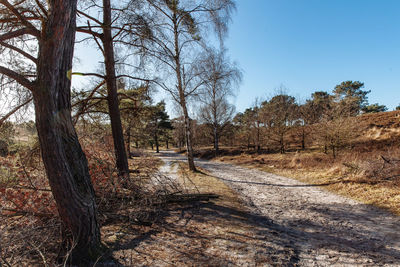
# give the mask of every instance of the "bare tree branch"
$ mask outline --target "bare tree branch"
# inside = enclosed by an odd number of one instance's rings
[[[127,78],[135,80],[138,80],[146,82],[154,82],[154,80],[147,79],[138,77],[136,77],[128,75],[120,75],[116,76],[117,79],[122,78]]]
[[[36,3],[41,11],[42,11],[43,15],[47,17],[48,16],[48,12],[45,7],[41,4],[39,0],[35,0]]]
[[[0,119],[0,126],[11,116],[15,113],[20,109],[30,103],[33,99],[32,97],[30,98],[24,102],[19,105],[15,107],[9,112],[1,118]]]
[[[8,32],[2,35],[0,35],[0,41],[4,41],[7,40],[24,35],[31,35],[37,37],[34,30],[30,28],[24,28],[9,32]]]
[[[29,80],[24,76],[14,71],[9,69],[2,66],[0,66],[0,74],[4,74],[5,75],[11,79],[15,80],[16,82],[25,87],[31,91],[34,91],[34,83]]]
[[[77,32],[79,32],[89,34],[101,39],[102,38],[102,34],[94,31],[90,29],[88,29],[84,27],[77,27]]]
[[[19,48],[9,44],[2,41],[0,41],[0,45],[15,51],[28,59],[29,59],[35,63],[36,65],[37,63],[37,59],[28,53]]]
[[[103,26],[103,23],[95,18],[83,12],[78,10],[77,12],[78,14],[83,16],[95,22],[96,23],[101,26],[102,24]]]
[[[2,4],[8,9],[18,18],[21,23],[27,27],[27,28],[32,29],[32,34],[37,37],[39,38],[40,36],[40,31],[32,24],[16,9],[14,5],[10,3],[6,0],[0,0],[1,5]]]
[[[93,76],[104,79],[107,78],[103,75],[101,75],[97,73],[87,73],[75,72],[70,73],[73,75],[86,76]]]

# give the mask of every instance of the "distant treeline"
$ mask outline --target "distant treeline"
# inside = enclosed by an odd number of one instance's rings
[[[358,135],[356,116],[366,113],[384,112],[388,108],[377,103],[369,105],[367,97],[369,90],[363,90],[364,84],[358,81],[345,81],[335,87],[331,93],[324,91],[316,91],[304,103],[300,103],[294,97],[282,92],[278,93],[270,99],[262,101],[256,101],[254,105],[243,112],[239,112],[228,121],[218,125],[219,137],[224,145],[244,147],[259,152],[277,152],[284,153],[289,149],[303,150],[310,146],[318,146],[326,153],[331,152],[335,158],[338,149],[350,145],[352,140]],[[214,130],[215,126],[200,119],[194,122],[196,146],[215,145]],[[175,143],[180,147],[184,145],[184,137],[181,120],[177,119],[173,122]]]

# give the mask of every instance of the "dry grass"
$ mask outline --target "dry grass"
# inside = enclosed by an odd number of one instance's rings
[[[205,171],[198,167],[197,166],[198,171],[192,173],[188,168],[187,164],[179,163],[180,183],[187,186],[185,186],[189,193],[211,194],[215,194],[219,196],[219,198],[212,201],[218,205],[222,205],[233,208],[242,208],[242,204],[237,193],[223,182],[222,181],[211,176],[207,175]]]
[[[245,153],[235,156],[224,156],[217,159],[221,161],[229,162],[278,174],[284,176],[294,178],[306,183],[320,185],[328,190],[357,200],[367,204],[371,204],[388,210],[400,216],[400,164],[395,160],[390,164],[384,161],[381,156],[388,159],[400,159],[400,149],[393,151],[375,151],[367,153],[342,152],[339,158],[334,159],[330,156],[323,153],[315,152],[289,153],[283,154],[250,155]]]
[[[319,184],[330,191],[370,204],[383,208],[400,215],[400,160],[400,139],[400,111],[394,111],[372,114],[368,114],[357,117],[357,127],[361,133],[352,143],[351,148],[340,150],[336,159],[331,155],[322,153],[318,147],[309,147],[304,151],[298,150],[298,140],[294,139],[288,141],[291,152],[284,154],[275,153],[271,154],[258,154],[252,151],[229,147],[222,150],[221,156],[217,160],[234,163],[293,178],[312,184]],[[210,159],[214,157],[212,149],[200,149],[198,156]]]
[[[39,159],[38,152],[31,151],[26,154],[19,154],[0,159],[1,168],[0,169],[0,265],[9,266],[30,266],[35,265],[50,266],[57,256],[60,241],[60,223],[58,219],[54,201],[49,189],[48,183],[44,172],[43,165]]]

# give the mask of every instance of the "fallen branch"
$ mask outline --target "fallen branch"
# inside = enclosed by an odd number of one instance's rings
[[[13,186],[10,188],[17,189],[29,190],[36,191],[49,192],[53,192],[49,189],[45,188],[39,188],[27,186]]]
[[[398,159],[391,159],[385,158],[385,157],[381,155],[381,157],[385,162],[389,164],[393,164],[393,162],[400,162],[400,160]]]
[[[0,209],[3,211],[10,212],[10,214],[4,214],[2,211],[1,215],[4,216],[11,217],[20,216],[31,215],[39,217],[53,217],[54,215],[55,214],[45,213],[41,213],[30,211],[19,210],[15,209],[4,208]]]
[[[185,194],[181,195],[169,195],[163,196],[163,200],[167,203],[174,203],[193,202],[204,201],[208,201],[211,199],[215,199],[219,198],[219,195],[213,194]]]

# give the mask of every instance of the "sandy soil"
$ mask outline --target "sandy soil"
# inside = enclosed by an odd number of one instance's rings
[[[264,245],[262,250],[252,251],[251,246],[247,247],[248,253],[241,251],[232,251],[232,253],[242,253],[241,257],[242,261],[233,261],[228,265],[261,266],[279,265],[290,266],[400,266],[400,221],[398,217],[377,208],[359,203],[353,200],[336,195],[317,187],[305,184],[295,180],[252,169],[240,167],[225,163],[197,160],[197,165],[208,174],[222,181],[236,191],[242,199],[244,204],[249,212],[241,215],[252,224],[253,229],[248,236],[249,244],[253,242],[255,238],[262,241]],[[167,163],[163,171],[168,172],[172,162],[185,161],[183,156],[170,151],[161,153],[161,158]],[[260,253],[264,254],[264,262],[257,260]],[[171,177],[176,176],[175,169]]]

